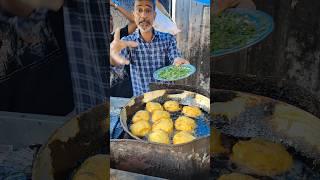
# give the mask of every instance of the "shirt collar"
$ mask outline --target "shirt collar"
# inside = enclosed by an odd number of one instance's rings
[[[140,30],[137,28],[134,33],[135,38],[138,39],[142,39],[140,40],[144,41],[142,37],[141,38]],[[153,36],[152,41],[153,41],[157,38],[159,37],[159,32],[157,31],[153,28],[152,30],[153,32]]]

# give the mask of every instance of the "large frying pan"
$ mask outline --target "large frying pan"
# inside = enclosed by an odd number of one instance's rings
[[[211,106],[212,126],[218,129],[223,134],[229,136],[247,139],[245,138],[259,137],[267,140],[284,144],[299,161],[304,162],[309,171],[305,170],[301,170],[301,166],[297,165],[289,172],[278,178],[289,179],[293,177],[297,178],[301,177],[313,179],[319,178],[318,174],[320,173],[319,169],[320,161],[320,119],[312,114],[294,106],[281,101],[262,96],[236,91],[216,89],[211,89]]]
[[[108,142],[109,138],[109,105],[105,104],[96,107],[71,119],[60,128],[56,130],[45,145],[40,150],[33,164],[32,180],[66,180],[70,178],[74,172],[81,164],[87,158],[96,154],[109,154],[110,151]]]
[[[137,97],[132,98],[127,104],[127,105],[122,108],[120,115],[121,124],[125,132],[135,139],[140,141],[143,140],[134,135],[130,132],[129,127],[131,120],[134,114],[139,110],[145,109],[146,102],[158,102],[162,104],[166,101],[170,100],[174,100],[180,102],[178,104],[195,106],[200,108],[209,114],[210,112],[210,99],[200,94],[189,91],[174,89],[162,89],[164,90],[159,90],[148,92],[144,94]],[[209,130],[207,135],[197,138],[197,139],[210,137]],[[209,127],[210,120],[204,116],[204,121],[206,121]]]
[[[225,133],[238,137],[261,137],[287,144],[289,146],[293,147],[297,150],[304,153],[308,157],[312,158],[318,161],[320,160],[320,119],[313,115],[301,109],[283,102],[266,97],[236,91],[218,90],[211,90],[213,101],[211,105],[212,111],[211,113],[214,119],[213,125]]]
[[[152,101],[164,102],[165,101],[171,99],[177,100],[181,104],[198,106],[208,113],[210,112],[210,99],[207,97],[200,94],[188,91],[175,89],[165,89],[152,91],[131,99],[125,107],[121,111],[120,118],[123,129],[134,139],[129,139],[111,140],[111,167],[116,169],[154,176],[172,179],[181,179],[204,178],[208,177],[210,165],[209,146],[209,134],[205,136],[197,138],[196,140],[188,143],[177,145],[166,145],[148,142],[133,135],[130,131],[128,126],[130,123],[131,117],[139,110],[144,109],[146,103]]]

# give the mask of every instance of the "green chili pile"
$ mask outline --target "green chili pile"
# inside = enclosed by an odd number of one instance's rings
[[[245,45],[252,37],[256,35],[256,29],[255,25],[251,22],[249,21],[248,17],[234,13],[224,13],[218,16],[211,16],[212,20],[211,21],[211,51],[215,52],[215,51],[224,49],[228,49],[236,47]]]
[[[172,66],[168,67],[168,68],[164,70],[159,73],[159,77],[166,80],[174,80],[182,78],[180,77],[184,77],[186,76],[190,73],[191,69],[189,67],[181,66]]]

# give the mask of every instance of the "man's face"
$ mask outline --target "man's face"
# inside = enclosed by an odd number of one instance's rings
[[[152,30],[153,23],[156,15],[155,11],[153,9],[154,4],[150,1],[146,0],[136,0],[135,2],[134,9],[134,13],[135,22],[141,32],[148,32]]]

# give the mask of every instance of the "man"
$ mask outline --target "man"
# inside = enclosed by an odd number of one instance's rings
[[[115,97],[124,97],[128,98],[132,97],[133,93],[131,80],[130,73],[130,67],[126,66],[122,72],[116,72],[111,69],[110,74],[110,96]],[[127,36],[131,34],[135,31],[137,26],[136,25],[134,21],[133,15],[122,7],[110,1],[110,6],[112,7],[123,15],[129,22],[126,26],[121,28],[120,31],[120,38]],[[113,18],[111,14],[110,19],[110,32],[114,31],[113,30]],[[111,34],[110,42],[114,41],[114,33]]]
[[[123,48],[127,46],[126,41],[133,41],[139,44],[134,48],[126,48],[121,51],[120,56],[118,55],[115,47],[116,43],[111,44],[111,57],[118,59],[122,62],[119,64],[130,64],[130,69],[131,73],[134,96],[136,96],[149,91],[149,84],[152,82],[158,82],[153,77],[153,73],[158,69],[172,64],[176,65],[187,64],[190,62],[182,58],[177,46],[174,36],[167,33],[164,33],[154,30],[153,25],[156,16],[155,9],[156,4],[155,0],[135,0],[133,13],[138,29],[133,34],[123,38],[122,41],[116,41],[121,43]],[[118,49],[122,49],[120,45]]]
[[[108,26],[108,9],[105,5],[105,1],[75,0],[62,1],[64,0],[0,0],[0,22],[1,32],[4,38],[1,38],[0,49],[1,57],[0,72],[0,110],[30,113],[61,115],[65,115],[74,110],[75,113],[79,113],[99,104],[101,104],[107,100],[107,89],[108,85],[107,76],[107,70],[108,48],[107,44],[109,31]]]

